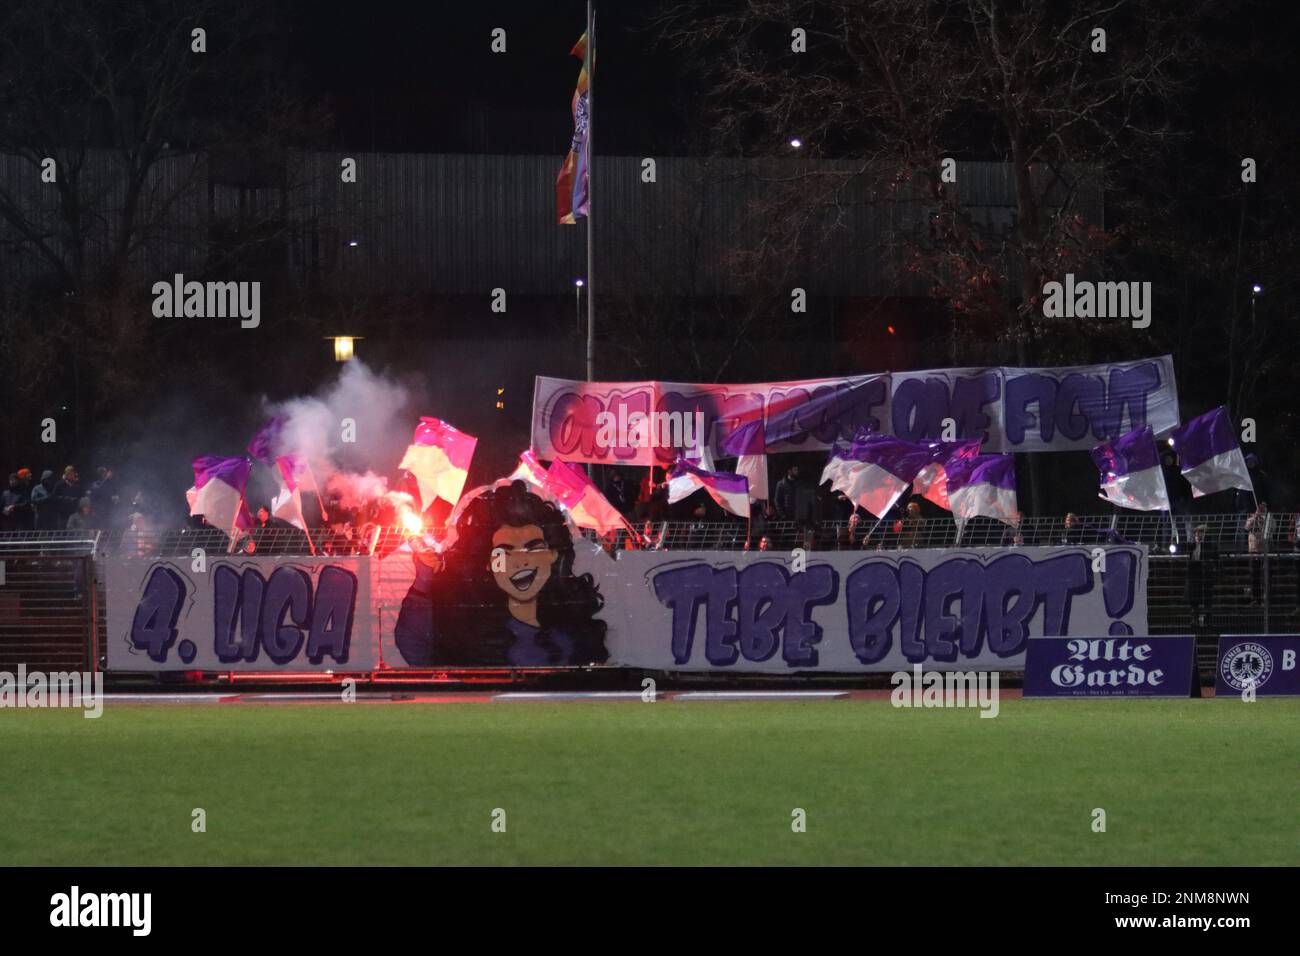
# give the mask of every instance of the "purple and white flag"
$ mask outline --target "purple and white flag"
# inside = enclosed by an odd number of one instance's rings
[[[880,434],[860,433],[849,449],[834,449],[822,480],[831,480],[833,489],[843,491],[848,498],[877,517],[883,517],[914,481],[917,492],[944,507],[948,507],[946,463],[956,457],[972,457],[978,453],[978,441],[952,442],[929,440],[914,442]]]
[[[1225,407],[1221,406],[1174,429],[1170,436],[1171,442],[1179,457],[1181,473],[1188,481],[1196,497],[1234,488],[1254,492],[1252,481],[1238,442],[1236,431]]]
[[[961,520],[983,515],[1014,526],[1019,520],[1016,491],[1014,456],[1010,454],[989,454],[970,457],[956,456],[946,464],[948,497],[953,515]]]
[[[285,417],[277,415],[273,417],[256,433],[247,446],[247,451],[253,459],[269,468],[274,468],[277,454],[285,421]]]
[[[750,517],[750,502],[747,479],[734,473],[710,471],[699,467],[684,458],[679,458],[670,476],[668,495],[669,504],[686,497],[702,487],[720,507],[734,514],[745,517]]]
[[[245,505],[244,496],[252,463],[244,457],[201,456],[193,460],[192,465],[195,476],[194,495],[190,503],[190,515],[204,515],[210,525],[229,534],[236,528],[247,529],[253,527],[254,522]]]
[[[1129,432],[1112,441],[1102,443],[1090,452],[1100,474],[1101,488],[1099,496],[1119,506],[1140,511],[1169,510],[1170,505],[1153,430],[1150,425]]]
[[[276,457],[277,473],[280,478],[280,490],[271,503],[270,514],[302,530],[306,531],[306,522],[302,511],[301,494],[298,480],[305,470],[305,463],[297,456],[291,455]]]
[[[764,426],[761,418],[743,424],[724,439],[720,446],[724,457],[736,456],[735,474],[745,477],[748,483],[748,493],[751,501],[767,500],[769,496],[768,471]]]

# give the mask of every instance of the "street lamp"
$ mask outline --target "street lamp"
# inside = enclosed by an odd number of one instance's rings
[[[334,356],[336,361],[341,362],[346,362],[354,357],[354,343],[362,338],[357,336],[329,336],[325,338],[334,342]]]
[[[792,148],[797,149],[801,148],[803,144],[801,139],[795,137],[790,140],[789,144]]]
[[[575,293],[575,308],[576,328],[581,332],[581,305],[580,303],[581,291],[585,284],[585,280],[577,277],[574,281]]]

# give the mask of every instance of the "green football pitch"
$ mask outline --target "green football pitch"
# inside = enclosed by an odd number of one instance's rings
[[[0,865],[415,864],[1257,865],[1300,864],[1300,700],[1003,701],[998,718],[979,718],[977,710],[898,710],[884,699],[807,702],[672,702],[131,705],[109,703],[101,719],[85,719],[78,710],[6,711],[0,717]],[[194,810],[202,808],[206,830],[194,833]],[[1097,808],[1105,812],[1105,832],[1094,832]]]

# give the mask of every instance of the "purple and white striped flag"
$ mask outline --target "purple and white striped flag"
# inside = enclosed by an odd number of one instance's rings
[[[306,521],[303,515],[299,479],[305,472],[305,462],[297,455],[283,455],[276,458],[277,472],[280,479],[280,490],[271,503],[270,511],[273,516],[305,531]]]
[[[970,457],[957,456],[950,459],[946,466],[947,478],[947,490],[952,512],[955,517],[963,519],[979,516],[991,517],[1014,526],[1018,521],[1014,458],[1012,454],[987,454]]]
[[[244,497],[252,463],[244,457],[201,456],[193,460],[192,465],[195,477],[194,494],[190,502],[190,515],[204,515],[210,525],[229,534],[236,528],[248,529],[254,527],[254,521],[245,504]]]
[[[734,514],[744,517],[750,517],[750,502],[747,479],[737,474],[705,470],[685,459],[679,457],[670,477],[668,500],[673,503],[686,497],[702,487],[720,507]]]
[[[1148,425],[1130,432],[1112,441],[1102,443],[1090,452],[1100,474],[1101,488],[1099,496],[1119,506],[1140,511],[1169,510],[1170,504],[1152,427]]]
[[[1252,481],[1238,442],[1237,435],[1226,408],[1221,406],[1185,423],[1171,432],[1171,442],[1179,457],[1181,473],[1188,481],[1196,497],[1234,488],[1254,492]]]
[[[883,517],[912,484],[918,492],[943,507],[948,508],[946,465],[953,458],[976,456],[979,445],[978,441],[948,442],[933,440],[915,442],[884,435],[860,433],[849,448],[835,447],[821,480],[831,480],[833,490],[842,491],[852,501],[877,517]]]
[[[730,434],[720,445],[723,457],[736,456],[735,474],[745,477],[748,483],[748,493],[751,501],[767,500],[769,496],[768,469],[763,419],[759,418],[742,425]]]

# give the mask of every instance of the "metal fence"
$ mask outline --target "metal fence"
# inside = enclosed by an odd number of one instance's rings
[[[601,536],[586,530],[582,535],[611,549],[726,550],[788,550],[798,547],[814,550],[937,548],[1145,544],[1155,554],[1179,556],[1196,546],[1195,531],[1201,529],[1201,544],[1218,555],[1279,555],[1300,553],[1300,513],[1181,515],[1149,513],[1023,518],[1014,526],[981,517],[960,522],[951,517],[844,520],[801,522],[777,520],[681,521],[634,522],[631,527]],[[401,546],[410,536],[399,528],[338,526],[307,531],[281,525],[241,534],[233,544],[225,532],[209,527],[148,531],[24,532],[0,534],[0,551],[17,548],[26,553],[118,555],[140,557],[181,557],[199,548],[208,553],[235,553],[285,556],[387,554]],[[432,528],[428,533],[440,538],[444,529]]]

